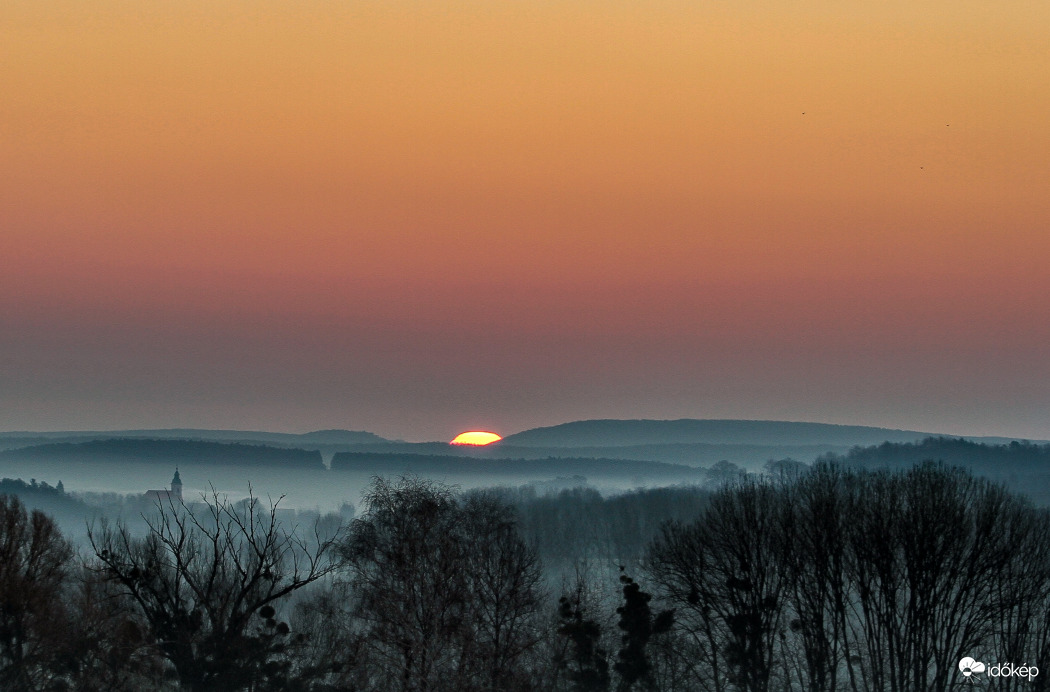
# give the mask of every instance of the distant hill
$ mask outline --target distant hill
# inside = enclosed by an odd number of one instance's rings
[[[606,420],[579,421],[532,429],[507,436],[496,445],[522,447],[615,447],[647,445],[690,444],[780,446],[805,446],[824,445],[839,446],[872,445],[884,442],[914,442],[936,434],[926,432],[859,426],[785,421],[688,419],[672,420]],[[999,442],[1005,438],[988,438]]]
[[[371,432],[343,430],[323,430],[300,434],[257,431],[190,429],[175,428],[171,429],[153,429],[110,431],[8,432],[0,432],[0,450],[51,443],[66,442],[72,443],[108,439],[146,439],[191,440],[244,443],[296,448],[321,449],[328,451],[358,445],[377,445],[391,442]]]
[[[320,451],[246,444],[191,440],[117,438],[93,440],[82,442],[58,442],[0,451],[0,460],[15,460],[24,461],[41,460],[71,462],[105,461],[154,461],[174,465],[206,464],[220,465],[266,466],[302,470],[311,469],[324,470]]]
[[[391,441],[370,432],[362,431],[354,431],[339,429],[323,430],[289,436],[300,442],[327,444],[341,444],[352,445],[382,443],[390,443]]]

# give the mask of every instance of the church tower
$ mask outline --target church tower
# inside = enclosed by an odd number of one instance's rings
[[[181,502],[183,498],[182,489],[183,491],[183,486],[177,467],[174,476],[171,482],[171,495],[178,499]]]

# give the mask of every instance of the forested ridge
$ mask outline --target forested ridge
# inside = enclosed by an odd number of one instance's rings
[[[1034,665],[1050,660],[1050,515],[1026,499],[965,470],[931,462],[903,469],[869,470],[826,460],[810,467],[781,461],[761,476],[734,474],[712,489],[682,486],[605,497],[580,487],[546,495],[529,488],[462,492],[419,478],[375,479],[359,515],[347,524],[288,527],[278,521],[279,507],[253,498],[233,504],[219,494],[192,506],[171,502],[156,507],[143,534],[103,519],[91,524],[88,549],[77,552],[45,513],[27,510],[15,496],[0,496],[0,689],[9,690],[629,690],[691,690],[769,692],[776,690],[949,690],[961,681],[958,663],[963,656]],[[996,689],[1044,689],[1047,677],[998,679]]]
[[[1050,505],[1050,444],[1039,444],[1026,441],[1013,441],[1002,444],[988,444],[955,437],[929,437],[919,441],[904,443],[887,442],[874,446],[856,446],[843,455],[827,454],[819,459],[868,469],[891,468],[907,468],[927,460],[935,460],[966,469],[979,476],[1003,483],[1012,489],[1024,494],[1040,505]]]
[[[191,464],[226,464],[256,466],[279,465],[291,469],[308,470],[324,470],[321,453],[315,450],[275,447],[263,445],[201,440],[115,438],[72,442],[58,442],[0,451],[0,458],[23,460],[41,459],[67,461],[128,460]]]
[[[695,467],[656,461],[564,456],[541,459],[477,459],[459,456],[392,453],[377,453],[341,452],[334,455],[331,462],[331,471],[361,471],[379,474],[413,473],[418,475],[465,474],[505,476],[510,475],[543,477],[558,474],[577,474],[587,476],[614,475],[643,478],[650,482],[671,480],[700,482],[704,476],[703,470]]]

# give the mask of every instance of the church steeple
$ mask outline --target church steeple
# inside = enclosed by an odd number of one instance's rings
[[[178,468],[176,468],[174,476],[171,482],[171,494],[178,498],[179,501],[183,500],[182,495],[183,485],[179,473]]]

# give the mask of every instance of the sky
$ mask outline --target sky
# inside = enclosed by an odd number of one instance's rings
[[[286,1],[3,0],[0,17],[0,431],[192,427],[299,431],[344,427],[407,440],[448,439],[469,428],[510,432],[586,418],[734,418],[802,420],[1050,440],[1050,5],[1043,0],[975,1],[704,0]]]

